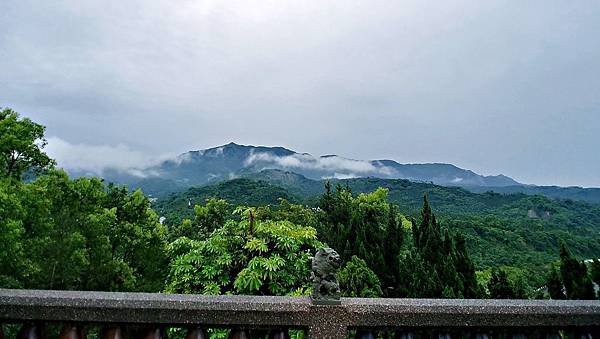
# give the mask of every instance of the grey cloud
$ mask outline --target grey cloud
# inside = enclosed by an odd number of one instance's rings
[[[179,162],[186,161],[185,156],[174,157],[169,155],[162,155],[153,157],[139,151],[133,150],[127,146],[122,144],[114,145],[100,145],[74,144],[56,137],[51,137],[47,139],[48,143],[46,151],[50,156],[57,160],[59,166],[72,171],[101,175],[107,170],[117,170],[134,176],[141,177],[155,176],[159,174],[149,170],[149,168],[166,160],[178,161]]]
[[[361,1],[270,2],[238,1],[56,1],[4,0],[0,4],[0,106],[9,106],[48,126],[48,134],[80,145],[122,145],[140,154],[179,154],[191,149],[207,148],[233,140],[245,144],[279,145],[316,154],[335,153],[358,159],[389,158],[404,162],[447,162],[485,174],[503,173],[526,183],[600,186],[600,157],[594,156],[600,146],[597,136],[600,129],[600,3],[589,1],[568,2],[550,1],[507,2],[503,1]]]
[[[245,165],[248,166],[255,164],[273,164],[277,166],[276,168],[284,168],[292,170],[298,169],[303,170],[315,170],[336,173],[335,177],[339,179],[362,176],[375,175],[393,176],[396,171],[390,167],[384,166],[375,166],[368,161],[349,159],[337,156],[331,156],[317,157],[307,154],[294,154],[286,156],[277,156],[270,153],[260,152],[252,153],[245,161]]]

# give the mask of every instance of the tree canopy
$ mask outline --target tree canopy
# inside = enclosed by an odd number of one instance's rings
[[[0,178],[11,178],[20,181],[24,174],[29,171],[33,174],[38,174],[51,167],[55,162],[42,151],[47,143],[44,137],[45,127],[32,121],[27,118],[20,118],[18,113],[8,108],[0,109]]]
[[[242,207],[233,211],[241,220],[228,220],[218,227],[203,240],[195,240],[184,237],[177,239],[169,245],[170,263],[166,291],[176,293],[225,294],[225,293],[271,295],[308,294],[311,288],[310,275],[310,261],[316,249],[321,246],[314,228],[297,225],[289,221],[263,220],[255,218],[255,209]],[[201,207],[197,213],[202,211]]]

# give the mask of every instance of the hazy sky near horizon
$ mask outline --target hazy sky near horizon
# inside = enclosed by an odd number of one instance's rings
[[[154,1],[2,0],[0,10],[0,107],[10,107],[47,126],[51,154],[60,160],[78,161],[72,154],[86,154],[86,166],[142,162],[152,158],[220,145],[232,141],[244,144],[282,146],[316,155],[333,153],[355,159],[393,159],[402,163],[447,162],[486,175],[503,173],[525,183],[600,186],[600,2],[596,1],[323,1]]]

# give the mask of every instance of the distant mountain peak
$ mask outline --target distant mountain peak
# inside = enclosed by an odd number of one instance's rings
[[[192,152],[188,158],[192,160],[186,162],[181,174],[167,174],[175,177],[179,180],[202,183],[231,177],[243,173],[259,172],[266,169],[277,169],[297,173],[311,179],[363,177],[371,177],[393,179],[407,179],[417,181],[431,182],[442,185],[455,186],[496,186],[521,185],[505,175],[491,176],[484,176],[451,164],[441,163],[401,164],[391,159],[374,160],[370,161],[349,159],[335,154],[328,154],[316,157],[306,153],[299,153],[283,147],[278,147],[243,145],[232,142],[224,145]],[[179,178],[183,174],[185,178]]]
[[[319,180],[326,178],[348,178],[369,177],[385,179],[404,179],[422,182],[430,182],[440,185],[470,187],[497,187],[522,185],[514,180],[504,175],[484,176],[451,164],[439,163],[411,164],[402,164],[390,159],[374,160],[358,160],[347,158],[334,154],[326,154],[322,156],[314,156],[307,153],[301,153],[282,147],[243,145],[232,141],[224,145],[184,153],[175,158],[143,170],[143,176],[126,175],[121,173],[113,178],[105,178],[109,181],[132,184],[142,179],[157,178],[152,182],[160,184],[160,180],[171,183],[172,187],[188,187],[223,181],[253,173],[258,173],[264,170],[279,170],[289,173],[299,174],[308,179]],[[287,174],[286,180],[290,180],[291,176]],[[285,176],[282,172],[277,176]]]

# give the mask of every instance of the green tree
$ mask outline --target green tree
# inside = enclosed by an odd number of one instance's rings
[[[22,288],[24,282],[32,272],[33,268],[30,261],[26,256],[25,249],[23,245],[23,239],[25,235],[25,229],[23,223],[26,213],[22,203],[23,195],[21,194],[22,186],[20,183],[14,183],[10,180],[6,178],[0,180],[0,283],[0,287],[11,288]]]
[[[514,299],[518,298],[514,289],[508,278],[506,271],[502,269],[493,269],[492,271],[491,278],[488,284],[488,289],[490,293],[490,297],[493,299]]]
[[[173,235],[174,239],[184,236],[189,238],[198,240],[206,238],[208,235],[216,229],[222,227],[230,214],[231,207],[227,201],[223,199],[210,198],[206,200],[205,205],[198,205],[194,206],[195,217],[193,222],[186,219],[182,222],[182,224],[174,228]]]
[[[379,278],[386,293],[393,293],[387,296],[394,296],[395,290],[393,289],[401,278],[397,273],[399,269],[397,259],[403,242],[404,232],[402,225],[402,217],[397,207],[388,202],[388,189],[380,188],[370,193],[362,193],[356,196],[347,188],[338,185],[335,192],[331,192],[330,185],[326,183],[325,192],[320,200],[321,216],[321,224],[318,231],[323,237],[324,241],[337,251],[345,262],[351,261],[352,256],[356,256],[369,263],[369,267]]]
[[[415,259],[414,271],[410,273],[411,261],[402,263],[412,278],[401,282],[398,291],[409,292],[407,296],[426,297],[463,298],[463,297],[474,298],[481,297],[483,292],[477,281],[474,266],[467,252],[464,238],[460,235],[455,238],[448,229],[442,228],[431,208],[427,196],[424,195],[420,221],[412,220],[412,228],[413,241],[410,249],[414,254],[405,258]],[[419,295],[412,295],[412,289],[418,291]],[[427,286],[427,291],[417,286]]]
[[[351,260],[339,271],[338,276],[342,295],[348,297],[354,297],[373,298],[380,297],[383,295],[379,278],[377,276],[367,265],[365,261],[356,256],[352,256]]]
[[[194,220],[194,224],[199,230],[199,234],[207,235],[216,229],[223,226],[229,213],[230,207],[227,201],[223,199],[210,198],[206,202],[205,206],[195,206],[194,208],[196,215]]]
[[[32,121],[27,118],[20,118],[18,113],[10,109],[6,108],[0,110],[0,178],[11,178],[17,180],[21,180],[24,174],[28,171],[37,174],[53,166],[54,161],[47,156],[42,150],[47,143],[44,137],[44,133],[45,127]]]
[[[477,280],[475,269],[475,267],[467,251],[465,238],[459,233],[455,238],[455,249],[454,254],[456,271],[462,284],[462,294],[464,298],[480,298],[483,294],[482,289]]]
[[[403,297],[418,298],[433,298],[442,297],[442,293],[445,289],[437,273],[431,265],[422,258],[418,251],[413,249],[402,252],[398,259],[400,263],[399,274],[403,279],[400,284],[396,287],[396,294]]]
[[[130,193],[124,188],[106,187],[101,180],[94,178],[80,178],[72,181],[63,171],[52,170],[27,184],[17,183],[9,187],[13,194],[9,198],[13,208],[9,217],[0,221],[3,228],[13,226],[12,236],[18,244],[14,246],[16,255],[4,265],[17,268],[12,273],[6,270],[5,276],[11,276],[2,283],[25,288],[159,291],[163,288],[164,277],[166,229],[158,223],[158,216],[150,209],[148,199],[139,191]],[[0,199],[6,194],[0,193]],[[0,241],[5,242],[3,236]]]
[[[256,210],[252,208],[239,208],[234,212],[241,217],[240,221],[228,220],[223,227],[217,229],[204,240],[194,240],[184,237],[176,240],[169,245],[170,263],[166,291],[177,293],[222,294],[226,293],[268,295],[306,294],[310,293],[310,261],[315,250],[322,245],[317,239],[315,228],[296,225],[288,221],[258,220],[254,217]]]
[[[142,291],[160,291],[163,287],[167,272],[164,268],[169,261],[166,255],[167,237],[167,228],[159,223],[158,215],[151,209],[149,199],[139,190],[130,192],[123,186],[109,186],[106,193],[108,202],[104,204],[104,211],[109,211],[116,216],[115,222],[110,224],[107,234],[111,247],[111,260],[118,262],[122,266],[121,261],[134,272],[135,282],[135,290]]]
[[[256,208],[254,215],[258,220],[289,221],[295,224],[305,226],[312,227],[316,229],[319,225],[318,217],[314,210],[305,206],[291,203],[284,199],[280,199],[278,206],[261,206]]]
[[[568,299],[595,299],[596,295],[593,286],[592,281],[588,273],[586,264],[577,260],[571,253],[563,241],[560,246],[560,269],[562,281],[564,285]]]
[[[547,278],[547,283],[546,283],[549,295],[551,299],[562,300],[567,298],[563,291],[563,284],[559,274],[554,266],[551,266],[550,271]]]

